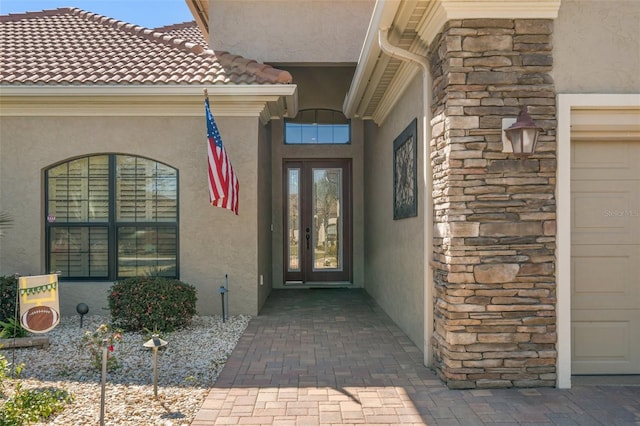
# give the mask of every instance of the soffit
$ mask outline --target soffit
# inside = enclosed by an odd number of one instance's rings
[[[191,11],[198,26],[207,40],[209,40],[209,0],[184,0]]]
[[[424,57],[430,44],[448,21],[462,19],[501,18],[510,19],[556,19],[561,0],[378,0],[376,4],[352,84],[344,104],[343,109],[346,116],[374,120],[378,125],[382,123],[401,97],[413,78],[420,70],[417,65],[390,58],[381,52],[377,42],[378,30],[389,29],[389,43]]]
[[[380,51],[374,73],[368,82],[365,90],[367,94],[358,111],[358,115],[364,118],[374,118],[380,115],[380,112],[392,107],[394,103],[394,93],[401,91],[410,83],[412,79],[419,71],[418,66],[385,55]],[[429,7],[429,1],[405,1],[399,8],[389,35],[390,43],[405,50],[421,55],[426,55],[427,45],[420,39],[418,31],[427,8]],[[384,109],[380,109],[380,106],[386,106]]]

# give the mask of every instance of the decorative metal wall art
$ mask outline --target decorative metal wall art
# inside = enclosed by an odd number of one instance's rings
[[[394,181],[393,185],[394,197],[393,216],[394,220],[402,219],[417,216],[418,197],[417,174],[418,170],[417,163],[417,119],[414,119],[394,141],[394,169],[393,167]]]

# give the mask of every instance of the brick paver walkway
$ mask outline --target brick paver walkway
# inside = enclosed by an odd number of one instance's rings
[[[433,373],[422,365],[422,353],[362,289],[318,289],[314,290],[274,290],[260,315],[253,318],[192,424],[196,426],[227,424],[275,425],[356,424],[473,425],[496,424],[539,425],[640,425],[640,383],[636,386],[575,386],[570,391],[547,388],[525,389],[508,389],[448,390]]]

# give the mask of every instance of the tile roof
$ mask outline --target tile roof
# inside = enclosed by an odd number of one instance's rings
[[[204,37],[202,33],[194,21],[181,23],[154,28],[153,31],[164,33],[174,37],[190,41],[198,44],[208,49],[208,41]]]
[[[0,85],[153,85],[216,84],[287,84],[293,82],[290,73],[226,52],[215,52],[209,49],[194,23],[187,23],[154,29],[149,29],[113,19],[75,8],[59,8],[59,9],[0,16]]]

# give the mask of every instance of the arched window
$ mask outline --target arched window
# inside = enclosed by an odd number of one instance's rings
[[[286,144],[346,144],[350,143],[350,121],[339,111],[324,109],[309,109],[305,110],[301,110],[295,118],[285,120],[285,135],[284,139]]]
[[[111,154],[103,154],[79,158],[56,165],[45,171],[46,196],[46,259],[48,271],[61,271],[61,277],[71,279],[99,279],[110,280],[132,276],[153,275],[178,278],[178,171],[164,164],[141,157]]]

